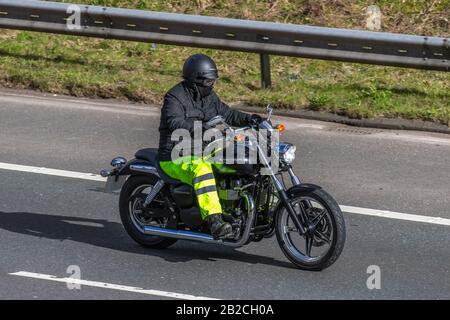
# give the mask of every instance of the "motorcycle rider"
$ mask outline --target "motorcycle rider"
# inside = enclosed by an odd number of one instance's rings
[[[258,125],[263,119],[258,115],[245,113],[232,109],[220,100],[214,91],[214,85],[219,76],[216,64],[211,58],[203,54],[196,54],[189,57],[185,62],[183,68],[183,80],[167,92],[164,98],[159,129],[160,135],[158,154],[159,165],[167,175],[190,185],[194,188],[202,217],[208,224],[214,239],[222,239],[232,235],[232,226],[222,220],[222,210],[217,192],[215,179],[213,173],[212,164],[201,157],[192,156],[188,162],[184,161],[181,163],[172,161],[171,152],[177,142],[171,140],[171,133],[177,129],[187,129],[193,137],[194,121],[201,121],[203,130],[207,129],[206,122],[215,116],[222,115],[226,123],[233,126]]]

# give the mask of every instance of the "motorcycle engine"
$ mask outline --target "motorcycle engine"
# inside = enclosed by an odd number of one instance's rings
[[[223,210],[227,214],[232,215],[235,219],[240,217],[242,213],[242,208],[241,201],[244,199],[239,195],[239,190],[245,183],[244,179],[228,178],[228,177],[220,180],[218,184],[218,193]]]

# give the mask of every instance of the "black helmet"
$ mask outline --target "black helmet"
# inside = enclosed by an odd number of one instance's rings
[[[189,82],[198,83],[202,83],[206,79],[214,80],[218,78],[218,72],[217,67],[214,61],[209,57],[203,54],[196,54],[189,57],[185,62],[183,68],[183,78]]]

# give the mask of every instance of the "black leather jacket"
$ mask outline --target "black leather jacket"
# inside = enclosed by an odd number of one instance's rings
[[[201,98],[197,90],[191,87],[184,81],[182,81],[167,92],[164,99],[164,103],[161,112],[161,117],[159,129],[160,135],[158,157],[162,161],[171,160],[171,152],[177,141],[171,141],[171,134],[174,130],[182,128],[188,130],[193,134],[194,125],[194,121],[199,121],[206,122],[216,115],[222,115],[228,124],[234,126],[247,126],[250,120],[250,115],[233,109],[221,101],[213,90],[207,97]]]

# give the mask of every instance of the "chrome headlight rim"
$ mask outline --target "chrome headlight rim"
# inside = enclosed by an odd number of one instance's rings
[[[292,144],[288,143],[280,143],[279,147],[279,151],[280,159],[283,163],[287,164],[291,164],[295,159],[296,146]]]

